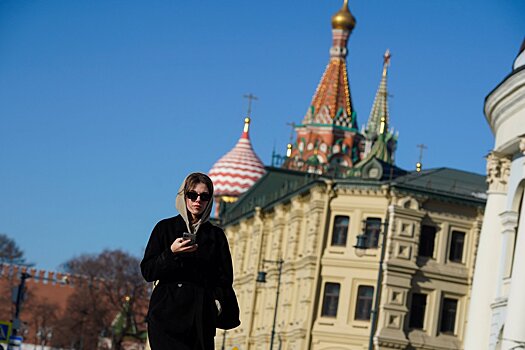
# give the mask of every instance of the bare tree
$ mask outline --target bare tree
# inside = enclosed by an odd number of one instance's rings
[[[53,337],[59,325],[58,309],[58,305],[49,301],[47,298],[37,298],[32,300],[30,306],[32,310],[31,314],[33,317],[29,324],[30,327],[34,329],[34,345],[39,344],[43,348],[47,345],[53,344]]]
[[[94,343],[101,336],[112,337],[113,349],[120,350],[123,340],[130,337],[139,338],[143,325],[147,308],[148,294],[148,287],[140,275],[139,259],[121,250],[106,250],[97,255],[82,255],[72,259],[64,264],[64,269],[70,273],[84,276],[81,288],[75,288],[74,294],[70,297],[64,317],[66,327],[62,327],[63,335],[70,339],[72,343],[76,344],[75,348],[80,350],[94,349],[98,346]]]

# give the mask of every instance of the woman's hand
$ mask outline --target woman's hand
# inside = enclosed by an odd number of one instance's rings
[[[193,244],[193,245],[190,244],[191,240],[187,239],[186,240],[182,238],[179,238],[175,239],[171,246],[171,250],[174,254],[181,253],[186,253],[193,252],[197,250],[198,246],[197,244]]]

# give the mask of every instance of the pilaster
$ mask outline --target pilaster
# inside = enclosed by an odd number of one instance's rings
[[[492,311],[490,306],[496,294],[496,286],[498,282],[498,269],[494,267],[494,262],[499,261],[501,249],[501,233],[503,229],[501,219],[499,215],[505,208],[507,196],[507,188],[511,162],[509,158],[492,151],[487,157],[487,182],[489,186],[484,218],[480,236],[473,281],[467,328],[465,340],[465,350],[481,350],[488,349],[489,339],[491,328]]]

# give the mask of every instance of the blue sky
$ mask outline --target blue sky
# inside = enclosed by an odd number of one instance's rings
[[[184,176],[191,171],[208,171],[217,159],[234,146],[242,131],[247,102],[242,96],[250,91],[260,98],[253,105],[251,136],[255,151],[269,165],[273,148],[283,154],[291,132],[286,123],[302,121],[328,60],[331,43],[330,17],[341,7],[342,0],[277,1],[224,1],[0,0],[0,231],[14,238],[27,256],[39,268],[54,269],[73,256],[120,248],[140,257],[154,223],[175,214],[174,195]],[[418,143],[427,145],[423,160],[424,168],[449,167],[480,173],[485,172],[485,156],[493,146],[493,137],[483,115],[483,99],[509,72],[525,34],[525,2],[521,0],[492,1],[444,0],[351,0],[349,6],[357,21],[349,42],[348,68],[351,93],[360,126],[366,123],[380,79],[383,54],[388,47],[392,54],[389,81],[391,126],[399,132],[397,165],[412,170],[419,157]]]

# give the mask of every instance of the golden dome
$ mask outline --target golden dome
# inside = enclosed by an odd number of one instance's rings
[[[351,13],[348,8],[348,0],[344,0],[343,6],[332,18],[332,29],[341,29],[351,31],[354,27],[356,22],[355,19]]]

